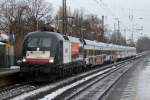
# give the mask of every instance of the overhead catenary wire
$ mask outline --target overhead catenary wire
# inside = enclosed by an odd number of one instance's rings
[[[124,28],[123,29],[129,30],[128,27],[129,26],[125,26],[127,25],[123,23],[121,19],[123,18],[116,16],[117,15],[113,12],[111,10],[108,6],[109,5],[105,4],[102,0],[95,0],[100,3],[97,3],[98,5],[109,13],[111,14],[112,18],[116,18],[120,21],[120,25]],[[128,15],[127,14],[127,16],[128,16]]]

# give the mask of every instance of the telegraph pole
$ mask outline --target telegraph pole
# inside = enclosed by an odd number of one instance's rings
[[[118,38],[117,40],[118,36],[117,33],[116,24],[114,22],[114,29],[115,41],[113,42],[117,43],[117,42]]]
[[[120,38],[120,21],[118,19],[118,24],[117,37],[118,43],[116,44],[121,44],[120,41],[121,43]],[[119,39],[118,40],[118,38],[119,38]]]
[[[63,0],[62,4],[63,2],[63,16],[62,20],[63,18],[62,22],[63,20],[62,25],[62,30],[64,35],[66,35],[67,29],[67,18],[66,14],[67,16],[66,11],[66,7],[67,9],[66,4],[66,0]]]
[[[127,40],[126,37],[126,31],[128,30],[124,29],[125,35],[125,46],[127,44],[126,41]]]
[[[116,32],[116,24],[114,22],[114,32]]]
[[[132,34],[131,39],[132,37],[132,42],[134,42],[134,22],[132,18]]]
[[[133,9],[130,15],[130,8],[129,11],[129,19],[131,22],[131,26],[132,30],[131,28],[132,32],[131,37],[131,41],[134,42],[134,20]]]
[[[120,21],[118,19],[118,34],[120,31]]]
[[[101,41],[104,41],[104,16],[102,16],[102,28],[101,37]]]

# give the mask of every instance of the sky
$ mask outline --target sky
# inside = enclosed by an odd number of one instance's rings
[[[78,9],[82,8],[84,10],[84,14],[94,14],[100,17],[100,19],[103,14],[105,17],[105,23],[109,28],[113,30],[114,28],[114,24],[118,25],[117,24],[117,20],[119,20],[122,33],[125,37],[125,33],[128,39],[131,38],[132,34],[132,30],[134,29],[133,34],[135,40],[140,37],[144,35],[145,36],[149,36],[150,38],[150,12],[149,14],[150,8],[150,1],[146,0],[67,0],[67,6],[71,8],[72,12],[74,9]],[[53,7],[54,13],[58,10],[58,7],[62,5],[62,0],[46,0],[46,1],[51,3]],[[142,29],[143,26],[143,30],[139,30],[137,29]],[[124,31],[126,28],[126,32]],[[130,19],[129,17],[130,15]]]

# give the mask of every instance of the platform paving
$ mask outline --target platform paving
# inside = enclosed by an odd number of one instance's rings
[[[2,76],[14,74],[19,72],[20,71],[20,67],[18,66],[12,66],[9,68],[2,68],[1,66],[0,71],[0,78]]]
[[[144,57],[140,59],[136,66],[134,67],[125,74],[120,80],[111,90],[105,98],[105,100],[150,100],[150,56],[148,56],[146,57],[144,59]]]

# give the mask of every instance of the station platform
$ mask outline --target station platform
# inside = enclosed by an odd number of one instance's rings
[[[18,74],[20,70],[20,67],[16,66],[12,66],[9,68],[2,68],[1,66],[0,71],[0,88],[4,86],[10,85],[18,82],[19,81],[18,78]]]
[[[145,57],[141,58],[140,58],[138,63],[133,67],[124,75],[123,76],[117,84],[113,87],[105,98],[105,100],[150,100],[150,56]]]
[[[9,68],[0,68],[0,77],[6,76],[18,73],[20,71],[20,67],[18,66],[12,66]]]

